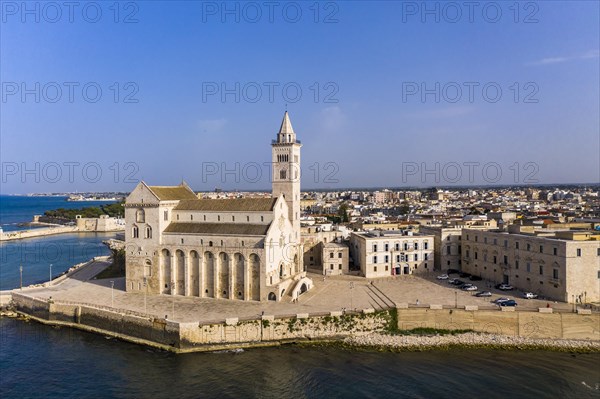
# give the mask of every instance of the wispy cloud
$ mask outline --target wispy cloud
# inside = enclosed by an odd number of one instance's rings
[[[223,118],[219,118],[221,119],[208,119],[200,120],[198,121],[198,125],[199,129],[203,132],[210,132],[212,133],[220,131],[227,123],[227,119]]]
[[[472,113],[476,107],[470,106],[452,106],[450,107],[442,107],[425,111],[409,114],[412,116],[418,118],[434,118],[432,119],[441,118],[451,118],[461,116]]]
[[[555,64],[573,61],[576,60],[580,60],[595,59],[599,57],[600,53],[598,50],[591,50],[586,53],[574,56],[562,56],[545,58],[535,61],[527,63],[526,65],[531,66],[535,66]]]
[[[345,123],[347,118],[339,106],[333,106],[325,108],[321,111],[319,118],[321,127],[324,131],[333,132],[337,131],[343,127]]]

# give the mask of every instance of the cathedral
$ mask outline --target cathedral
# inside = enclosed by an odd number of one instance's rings
[[[272,142],[272,198],[201,199],[184,183],[177,186],[151,186],[141,181],[127,198],[125,204],[126,234],[126,290],[132,292],[252,301],[279,301],[288,296],[294,299],[312,287],[312,281],[307,277],[303,267],[303,252],[300,242],[300,155],[301,143],[297,139],[288,114],[286,111],[277,136]]]

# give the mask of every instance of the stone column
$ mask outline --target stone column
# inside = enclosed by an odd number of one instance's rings
[[[213,294],[214,299],[219,298],[220,291],[219,276],[219,272],[221,265],[220,266],[221,261],[220,260],[218,252],[216,255],[213,255],[213,260],[212,264],[213,268],[213,292],[214,290]]]
[[[199,254],[198,263],[198,296],[203,298],[205,289],[204,284],[204,273],[203,275],[204,267],[204,253],[202,253],[201,257]]]
[[[229,269],[228,277],[229,281],[228,280],[229,285],[228,290],[228,299],[232,300],[233,299],[235,298],[235,272],[234,261],[235,263],[234,255],[227,254],[228,258],[227,266]]]
[[[189,296],[190,294],[190,267],[189,263],[190,259],[188,253],[184,253],[183,261],[184,263],[184,296]]]
[[[248,257],[249,258],[244,257],[245,261],[244,262],[244,283],[243,300],[251,300],[250,285],[251,274],[250,269],[250,258]]]
[[[175,296],[176,292],[176,287],[177,277],[176,273],[177,269],[177,258],[176,253],[174,250],[171,255],[171,259],[170,264],[171,272],[170,281],[166,282],[169,284],[170,290],[170,294]],[[175,282],[175,284],[172,283]]]

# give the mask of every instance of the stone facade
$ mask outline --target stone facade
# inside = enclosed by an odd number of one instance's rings
[[[364,277],[371,278],[389,277],[395,275],[406,275],[416,273],[433,272],[434,258],[434,237],[430,235],[407,235],[408,233],[401,231],[371,231],[369,232],[353,232],[350,237],[350,253],[354,263],[360,267],[361,273]]]
[[[529,233],[519,231],[519,225],[508,231],[479,231],[465,228],[462,233],[463,251],[463,271],[498,283],[502,282],[510,284],[519,289],[532,292],[548,298],[571,303],[596,302],[600,300],[600,235],[583,231],[539,231],[540,235],[536,235],[533,230]]]
[[[321,243],[321,255],[324,275],[341,275],[349,273],[349,248],[345,243],[332,242],[327,243]]]
[[[309,289],[312,285],[305,277],[300,240],[299,223],[295,225],[289,216],[295,216],[288,207],[299,208],[299,180],[287,179],[273,179],[273,198],[203,199],[198,199],[195,193],[184,183],[175,187],[150,186],[142,181],[126,199],[125,209],[126,273],[126,290],[131,291],[145,291],[151,294],[179,295],[242,300],[281,300],[284,295],[296,295]],[[287,170],[288,158],[280,157],[280,147],[290,149],[290,155],[299,155],[299,145],[295,143],[295,135],[282,137],[282,131],[289,132],[291,125],[287,112],[277,138],[286,142],[273,147],[274,170]],[[298,197],[285,194],[298,191]]]

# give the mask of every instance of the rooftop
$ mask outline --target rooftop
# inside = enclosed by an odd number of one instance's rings
[[[270,224],[255,224],[233,223],[187,223],[173,222],[175,223],[170,223],[164,231],[166,233],[198,234],[209,235],[233,235],[256,236],[263,236],[267,234]]]
[[[193,199],[180,201],[178,205],[173,209],[178,210],[210,211],[231,212],[265,212],[272,211],[277,200],[277,198],[237,198],[233,199]]]

